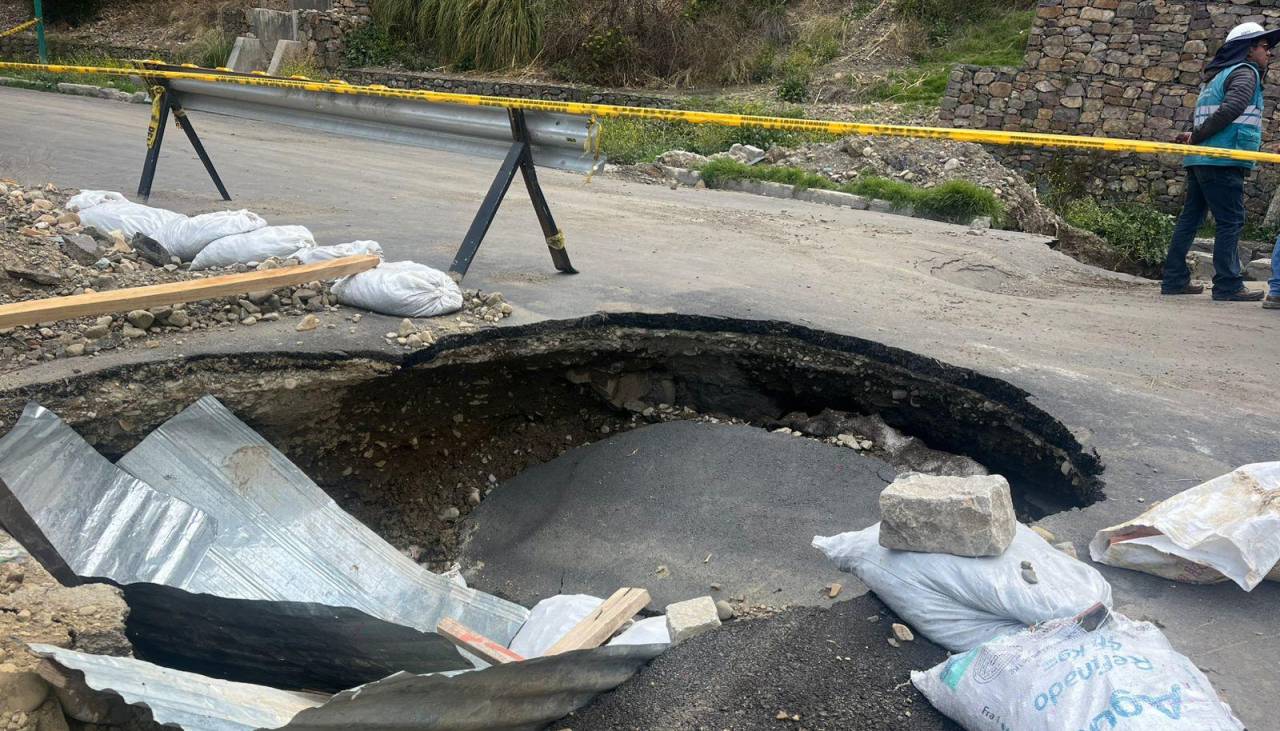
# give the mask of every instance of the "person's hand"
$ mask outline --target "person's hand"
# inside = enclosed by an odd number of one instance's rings
[[[1181,132],[1175,137],[1174,142],[1178,144],[1190,144],[1191,138],[1192,136],[1190,132]]]

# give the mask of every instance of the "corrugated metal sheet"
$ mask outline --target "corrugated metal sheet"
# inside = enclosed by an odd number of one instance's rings
[[[451,617],[498,642],[508,643],[529,615],[525,608],[426,571],[345,512],[295,465],[211,396],[205,396],[154,431],[119,461],[118,466],[161,492],[187,502],[210,515],[220,527],[216,550],[182,588],[234,598],[300,601],[357,608],[380,619],[431,632],[442,618]]]
[[[121,583],[145,582],[178,583],[199,571],[216,539],[217,527],[207,514],[189,504],[160,493],[110,463],[53,413],[34,403],[27,406],[17,424],[0,442],[0,523],[61,581],[67,584],[79,583],[78,577],[106,577]]]
[[[529,616],[525,608],[453,582],[419,567],[341,509],[292,463],[211,397],[205,397],[155,431],[114,467],[51,412],[32,404],[0,445],[0,522],[64,583],[75,583],[76,576],[105,578],[120,583],[150,582],[230,598],[308,602],[358,609],[376,618],[431,632],[441,618],[451,617],[505,645]]]
[[[284,728],[288,731],[521,731],[539,729],[588,703],[597,694],[614,689],[667,648],[665,644],[604,647],[507,664],[451,676],[398,674],[378,682],[338,694],[322,706],[301,712]]]
[[[189,731],[248,731],[277,728],[286,725],[298,712],[324,703],[325,697],[220,680],[174,670],[134,659],[85,654],[48,645],[32,644],[30,650],[66,668],[82,672],[88,686],[94,690],[119,696],[127,703],[148,708],[158,723],[177,726]]]

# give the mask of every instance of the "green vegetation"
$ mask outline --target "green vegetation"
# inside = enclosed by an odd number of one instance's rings
[[[966,181],[949,181],[933,188],[921,188],[907,183],[874,176],[864,176],[844,184],[838,184],[826,177],[797,168],[761,165],[748,165],[728,159],[711,160],[701,168],[703,179],[709,187],[717,187],[727,180],[749,179],[783,183],[803,188],[834,190],[887,201],[901,208],[910,207],[922,215],[940,220],[967,223],[979,216],[990,216],[993,221],[999,221],[1002,215],[1002,207],[991,191]]]
[[[1077,199],[1066,206],[1064,217],[1068,223],[1098,234],[1118,253],[1131,262],[1151,266],[1158,266],[1163,262],[1174,227],[1174,217],[1147,207],[1132,205],[1118,205],[1099,201],[1091,197]]]
[[[971,17],[970,22],[950,25],[937,20],[949,16],[948,12],[926,14],[915,21],[922,24],[921,47],[911,55],[919,63],[918,67],[897,72],[864,90],[863,94],[868,100],[937,105],[943,96],[952,67],[959,64],[970,64],[982,66],[1021,66],[1029,31],[1033,23],[1034,11],[1026,8],[1027,2],[1014,2],[988,8],[972,16],[957,14],[956,18]],[[932,3],[948,8],[960,7],[962,3],[945,0],[907,0],[904,4],[910,6]],[[983,6],[982,2],[967,2],[964,6]],[[926,38],[932,39],[927,45],[922,42]],[[906,10],[900,5],[900,13]]]
[[[748,144],[767,149],[773,146],[793,147],[816,141],[827,141],[835,138],[822,134],[771,130],[760,128],[704,125],[636,119],[601,119],[601,150],[613,163],[632,164],[651,161],[663,152],[679,149],[706,155],[727,150],[735,143]],[[799,118],[803,116],[798,109],[790,107],[771,107],[758,103],[736,103],[714,100],[689,100],[688,107],[692,109],[752,115],[763,115]]]
[[[129,76],[118,76],[102,74],[62,74],[37,71],[6,71],[5,75],[30,81],[33,88],[54,89],[58,83],[72,83],[115,88],[125,92],[132,93],[145,88],[135,83]],[[129,61],[110,57],[87,54],[55,55],[51,59],[51,64],[91,66],[115,68],[132,68]]]
[[[295,55],[283,61],[277,75],[288,77],[299,76],[311,79],[321,79],[326,78],[324,70],[320,68],[314,56],[309,53]]]
[[[234,38],[220,29],[216,28],[209,28],[202,32],[178,53],[179,63],[191,63],[202,67],[211,68],[223,67],[227,62],[234,47]]]

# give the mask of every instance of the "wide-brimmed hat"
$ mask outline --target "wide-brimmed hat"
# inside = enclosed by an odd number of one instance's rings
[[[1224,44],[1230,44],[1237,41],[1254,40],[1266,40],[1270,46],[1275,47],[1280,41],[1280,29],[1268,31],[1261,25],[1255,22],[1247,22],[1235,26],[1228,34]]]

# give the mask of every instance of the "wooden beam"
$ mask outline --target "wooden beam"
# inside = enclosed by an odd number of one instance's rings
[[[575,650],[596,648],[612,638],[613,634],[650,602],[650,596],[647,590],[638,588],[620,588],[594,612],[585,618],[558,641],[548,649],[545,655],[553,655]]]
[[[468,628],[455,620],[448,618],[443,618],[437,625],[436,632],[460,647],[492,664],[502,664],[521,661],[525,658],[494,641]]]
[[[356,255],[313,264],[212,277],[140,287],[26,301],[0,306],[0,329],[89,316],[109,314],[236,295],[317,281],[326,281],[375,268],[382,259],[373,255]]]

